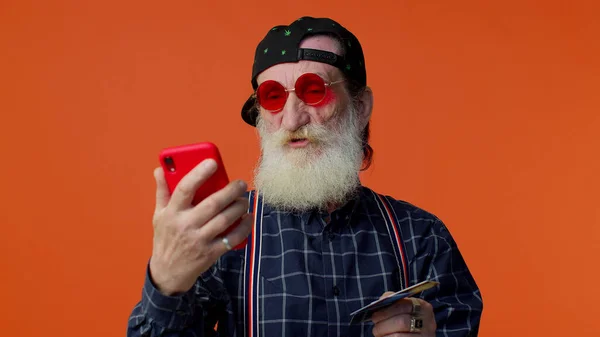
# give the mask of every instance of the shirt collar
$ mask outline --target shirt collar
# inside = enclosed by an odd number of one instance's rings
[[[320,217],[324,219],[328,216],[331,218],[332,223],[337,224],[345,224],[350,225],[352,217],[355,213],[361,202],[366,199],[365,188],[360,184],[350,199],[343,205],[339,207],[329,214],[327,211],[311,210],[303,212],[289,212],[289,215],[299,217],[308,222],[313,217]],[[263,213],[263,217],[273,212],[279,212],[279,210],[265,203]]]

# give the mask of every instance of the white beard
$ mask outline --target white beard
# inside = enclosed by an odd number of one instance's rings
[[[357,190],[360,185],[359,174],[363,158],[361,132],[356,111],[350,103],[348,110],[341,114],[334,115],[331,120],[323,125],[308,124],[293,132],[279,130],[273,133],[268,132],[264,121],[259,116],[257,127],[261,140],[262,156],[255,170],[254,184],[263,197],[264,202],[280,210],[293,211],[304,211],[312,209],[324,210],[343,205]],[[287,145],[291,138],[307,138],[310,144],[302,148],[292,148]]]

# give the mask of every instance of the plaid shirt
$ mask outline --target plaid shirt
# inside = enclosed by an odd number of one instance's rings
[[[362,186],[357,197],[331,214],[314,212],[298,214],[280,212],[267,206],[261,207],[262,220],[254,255],[249,255],[243,250],[228,252],[200,277],[191,291],[178,296],[163,296],[153,285],[147,273],[141,300],[134,308],[129,319],[127,335],[131,337],[144,336],[277,336],[372,336],[373,322],[350,324],[350,313],[377,299],[386,291],[394,292],[424,280],[438,281],[439,285],[418,295],[433,305],[437,326],[437,336],[477,336],[483,306],[481,294],[447,228],[437,217],[408,203],[380,195]],[[405,261],[401,262],[387,226],[381,202],[383,198],[389,206],[389,213],[397,224]],[[252,274],[257,295],[250,306],[248,302],[248,281]],[[259,272],[247,271],[249,256],[260,266]],[[248,335],[247,328],[251,322],[254,330]],[[214,325],[219,322],[215,333]]]

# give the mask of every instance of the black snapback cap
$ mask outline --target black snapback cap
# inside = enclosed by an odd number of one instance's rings
[[[251,81],[252,87],[255,91],[258,86],[256,78],[263,71],[277,64],[295,62],[302,60],[314,61],[329,64],[339,68],[348,79],[356,82],[361,86],[366,86],[366,73],[365,62],[362,48],[357,38],[349,31],[334,20],[327,18],[315,18],[306,16],[298,19],[289,25],[281,25],[273,27],[260,42],[256,48]],[[305,38],[313,35],[329,35],[340,41],[345,52],[343,56],[326,51],[298,47]],[[244,121],[250,125],[255,126],[258,113],[255,94],[253,93],[242,107],[241,115]]]

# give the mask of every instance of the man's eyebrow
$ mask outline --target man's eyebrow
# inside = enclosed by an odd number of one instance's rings
[[[315,70],[311,71],[307,71],[303,73],[313,73],[321,76],[325,76],[329,75],[325,72],[323,72],[318,70]]]
[[[309,73],[313,73],[318,75],[327,80],[331,80],[333,78],[332,74],[328,73],[329,72],[315,71],[309,71],[302,74]]]

